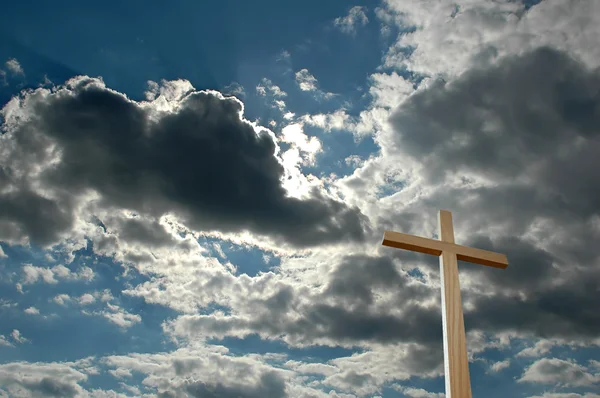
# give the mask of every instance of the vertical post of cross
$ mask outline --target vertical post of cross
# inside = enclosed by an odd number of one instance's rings
[[[464,321],[459,280],[457,257],[455,252],[443,249],[440,258],[441,298],[441,305],[443,334],[444,359],[446,391],[446,398],[472,398],[471,390]],[[439,211],[439,233],[441,241],[454,244],[454,234],[451,212],[444,210]]]

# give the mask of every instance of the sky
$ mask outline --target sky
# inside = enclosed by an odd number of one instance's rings
[[[3,5],[0,24],[0,397],[29,397],[444,398],[444,379],[439,261],[436,257],[381,246],[385,229],[437,239],[438,210],[452,211],[457,243],[506,254],[510,265],[504,270],[459,262],[473,397],[600,398],[600,178],[600,2],[592,0],[413,0],[281,2],[273,0],[204,2],[139,0],[94,2],[22,0]]]

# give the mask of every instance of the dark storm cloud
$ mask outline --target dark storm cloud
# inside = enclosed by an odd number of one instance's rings
[[[575,145],[573,141],[579,139],[597,149],[600,120],[600,74],[587,68],[566,54],[547,48],[541,48],[523,55],[506,58],[490,69],[472,69],[452,83],[437,81],[430,87],[414,95],[393,114],[391,121],[397,132],[394,144],[404,152],[423,161],[427,175],[437,181],[447,172],[472,170],[490,177],[504,178],[521,176],[530,167],[539,163],[541,168],[536,175],[537,181],[548,185],[562,183],[571,186],[571,192],[583,194],[580,201],[581,210],[589,210],[588,206],[598,202],[600,190],[597,186],[585,186],[584,182],[598,182],[597,176],[589,170],[589,156],[580,157],[578,154],[591,155],[584,145],[575,153],[567,151],[561,154],[561,144]],[[576,175],[581,181],[572,179]]]
[[[600,71],[588,69],[565,53],[546,48],[541,48],[525,54],[505,58],[487,69],[478,68],[468,71],[451,83],[439,81],[412,96],[395,111],[390,120],[396,133],[389,138],[387,150],[417,159],[423,166],[424,183],[435,187],[450,177],[475,175],[486,179],[486,186],[441,189],[406,210],[411,214],[442,208],[454,211],[456,225],[462,225],[468,240],[458,243],[505,253],[510,265],[505,271],[460,263],[462,275],[468,274],[488,295],[479,297],[475,292],[464,291],[464,299],[472,299],[474,310],[465,310],[466,326],[487,331],[514,330],[546,337],[589,338],[600,333],[600,316],[596,308],[600,299],[600,277],[598,242],[600,230],[597,226],[600,213],[600,110]],[[495,235],[492,241],[486,233]]]
[[[161,115],[156,122],[150,120],[150,110],[105,87],[94,79],[82,78],[50,95],[24,94],[27,100],[22,107],[29,117],[11,124],[3,137],[4,157],[0,177],[14,190],[0,194],[0,239],[28,236],[38,243],[54,242],[74,224],[74,199],[90,191],[99,193],[101,206],[129,209],[156,217],[173,211],[194,229],[228,232],[246,230],[284,240],[296,246],[324,244],[345,240],[362,240],[367,221],[359,210],[326,197],[315,189],[309,199],[288,198],[281,182],[285,171],[275,156],[276,145],[271,135],[263,131],[257,134],[254,127],[240,118],[242,104],[234,98],[223,98],[210,92],[196,92],[183,99],[175,112]],[[37,163],[45,166],[43,172],[36,177],[55,197],[33,191],[32,170]],[[50,167],[45,164],[60,153],[60,161]],[[143,234],[140,239],[154,241],[160,237]]]

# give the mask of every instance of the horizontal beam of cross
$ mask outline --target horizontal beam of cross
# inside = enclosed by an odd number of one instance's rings
[[[502,254],[441,241],[390,231],[385,231],[382,245],[390,247],[402,249],[439,256],[445,251],[455,253],[458,260],[504,269],[508,266],[508,261],[506,256]]]

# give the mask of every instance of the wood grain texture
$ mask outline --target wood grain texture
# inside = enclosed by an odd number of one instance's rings
[[[464,321],[460,288],[457,257],[456,253],[448,251],[443,251],[440,257],[441,305],[443,332],[444,361],[446,393],[446,398],[472,398]],[[454,236],[452,220],[452,216],[450,212],[442,210],[439,215],[439,234],[443,242],[454,243]]]

